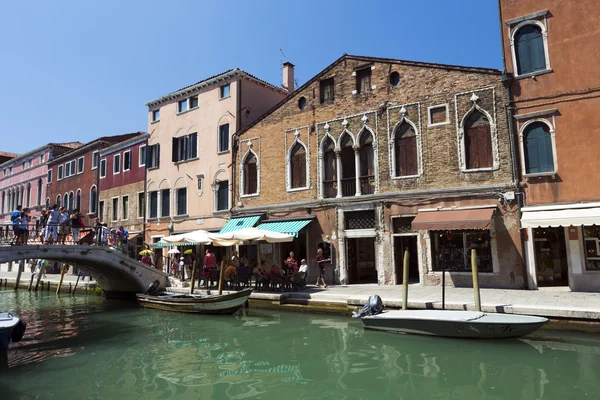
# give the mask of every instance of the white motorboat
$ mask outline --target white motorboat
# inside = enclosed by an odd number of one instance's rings
[[[26,326],[25,322],[18,317],[8,312],[3,312],[5,313],[0,313],[0,351],[6,352],[8,350],[9,342],[11,341],[16,342],[20,341],[23,336],[25,332]]]
[[[362,310],[357,310],[353,316],[362,320],[365,328],[379,330],[404,333],[457,338],[485,339],[515,338],[527,335],[539,329],[548,322],[548,318],[524,315],[489,313],[474,311],[433,310],[420,310],[384,311],[381,299],[377,296],[372,296]]]

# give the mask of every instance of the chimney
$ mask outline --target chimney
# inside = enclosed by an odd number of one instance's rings
[[[294,80],[294,66],[293,64],[289,62],[285,62],[284,64],[283,62],[283,80],[282,87],[290,93],[294,91],[295,87]]]

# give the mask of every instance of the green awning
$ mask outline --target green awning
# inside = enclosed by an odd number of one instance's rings
[[[275,232],[283,233],[292,235],[298,238],[298,232],[308,225],[311,221],[311,219],[307,219],[303,220],[297,220],[274,222],[265,222],[260,224],[257,228]]]
[[[249,227],[253,227],[257,223],[261,216],[249,216],[245,217],[234,218],[230,219],[226,224],[219,232],[220,234],[235,231]]]

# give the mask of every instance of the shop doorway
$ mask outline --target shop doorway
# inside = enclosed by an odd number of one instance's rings
[[[352,239],[346,239],[347,269],[348,267],[348,284],[355,284],[378,283],[375,255],[375,238],[354,238]]]
[[[568,269],[566,244],[564,228],[559,227],[555,228],[538,228],[533,230],[537,281],[539,287],[556,286],[568,286]]]
[[[420,283],[419,275],[417,245],[417,235],[410,235],[406,236],[393,236],[395,269],[396,277],[396,284],[403,284],[403,259],[405,250],[408,250],[409,254],[409,283]]]
[[[296,259],[298,263],[303,259],[309,260],[309,256],[307,253],[307,237],[306,228],[298,232],[298,237],[292,242],[285,242],[281,243],[281,253],[280,255],[282,259],[273,261],[282,267],[284,260],[288,258],[291,251],[294,251]],[[312,255],[313,259],[316,255]]]

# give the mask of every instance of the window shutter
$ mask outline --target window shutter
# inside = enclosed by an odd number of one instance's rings
[[[545,51],[543,41],[543,37],[539,27],[532,25],[526,25],[520,29],[515,40],[517,64],[519,74],[524,74],[546,69]]]
[[[304,152],[303,154],[299,154],[297,157],[298,185],[297,187],[305,187],[307,179],[306,178],[306,156]]]
[[[192,133],[190,137],[190,158],[196,158],[197,156],[197,133]]]
[[[177,162],[178,160],[178,139],[176,138],[172,138],[172,162]]]
[[[247,163],[248,169],[248,194],[253,194],[257,193],[257,164],[255,163],[249,163],[248,165]]]
[[[550,172],[554,170],[554,163],[551,136],[546,125],[539,123],[534,123],[528,127],[525,137],[525,155],[526,173],[537,173]]]
[[[245,194],[250,194],[250,170],[249,165],[251,165],[247,162],[245,162],[244,165],[244,173],[243,192]]]
[[[159,167],[160,159],[160,144],[156,144],[155,146],[154,153],[155,161],[154,165],[155,167]]]

